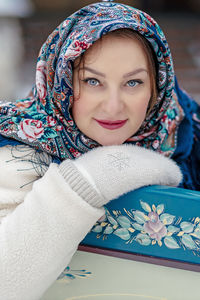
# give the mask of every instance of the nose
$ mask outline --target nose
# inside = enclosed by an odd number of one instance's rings
[[[116,115],[122,112],[124,108],[124,104],[121,93],[120,92],[117,88],[112,88],[111,90],[110,88],[104,96],[104,98],[102,102],[102,107],[103,111],[110,115]]]

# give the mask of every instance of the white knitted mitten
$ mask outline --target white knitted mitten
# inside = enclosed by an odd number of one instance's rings
[[[59,167],[62,174],[71,185],[73,189],[81,195],[85,189],[86,194],[84,197],[85,200],[94,206],[99,207],[105,204],[111,200],[117,198],[123,194],[143,186],[156,184],[163,185],[177,186],[182,181],[182,175],[179,168],[174,161],[162,155],[150,150],[132,145],[128,144],[123,145],[98,147],[84,154],[80,157],[74,160],[67,160],[61,163]],[[97,192],[98,196],[94,200],[94,197],[87,196],[88,188],[84,188],[81,182],[80,178],[85,179],[86,183]],[[75,179],[79,172],[80,177],[78,180]]]

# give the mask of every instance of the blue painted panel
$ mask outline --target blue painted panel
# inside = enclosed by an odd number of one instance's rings
[[[106,207],[106,215],[105,219],[97,223],[83,241],[82,244],[104,248],[159,257],[200,264],[200,192],[198,192],[177,188],[162,186],[145,187],[129,193],[109,203]]]

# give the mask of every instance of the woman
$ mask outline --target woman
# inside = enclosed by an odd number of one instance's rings
[[[152,18],[138,10],[122,4],[102,2],[90,5],[78,11],[63,22],[49,37],[41,49],[38,60],[36,74],[36,81],[32,97],[1,106],[0,125],[1,138],[0,159],[1,166],[0,183],[1,206],[0,247],[0,289],[2,299],[38,299],[68,264],[78,245],[94,224],[104,213],[103,205],[125,193],[145,185],[154,184],[179,185],[182,179],[181,171],[171,157],[178,162],[185,173],[189,174],[189,167],[187,157],[191,152],[191,144],[195,137],[195,145],[199,146],[198,137],[191,129],[193,114],[196,128],[198,124],[197,113],[189,113],[198,108],[178,87],[174,87],[174,76],[170,52],[162,31]],[[188,133],[187,155],[182,142],[184,133]],[[182,184],[186,186],[188,182],[184,176]]]

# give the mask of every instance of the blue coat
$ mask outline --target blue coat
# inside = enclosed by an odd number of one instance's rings
[[[184,118],[180,125],[178,132],[178,136],[177,147],[175,152],[171,158],[176,161],[180,167],[184,176],[183,181],[180,186],[181,187],[193,190],[200,190],[200,106],[187,95],[183,90],[179,88],[177,81],[175,88],[178,96],[179,102],[183,109],[185,114]],[[195,113],[197,119],[198,117],[199,122],[192,117]]]

